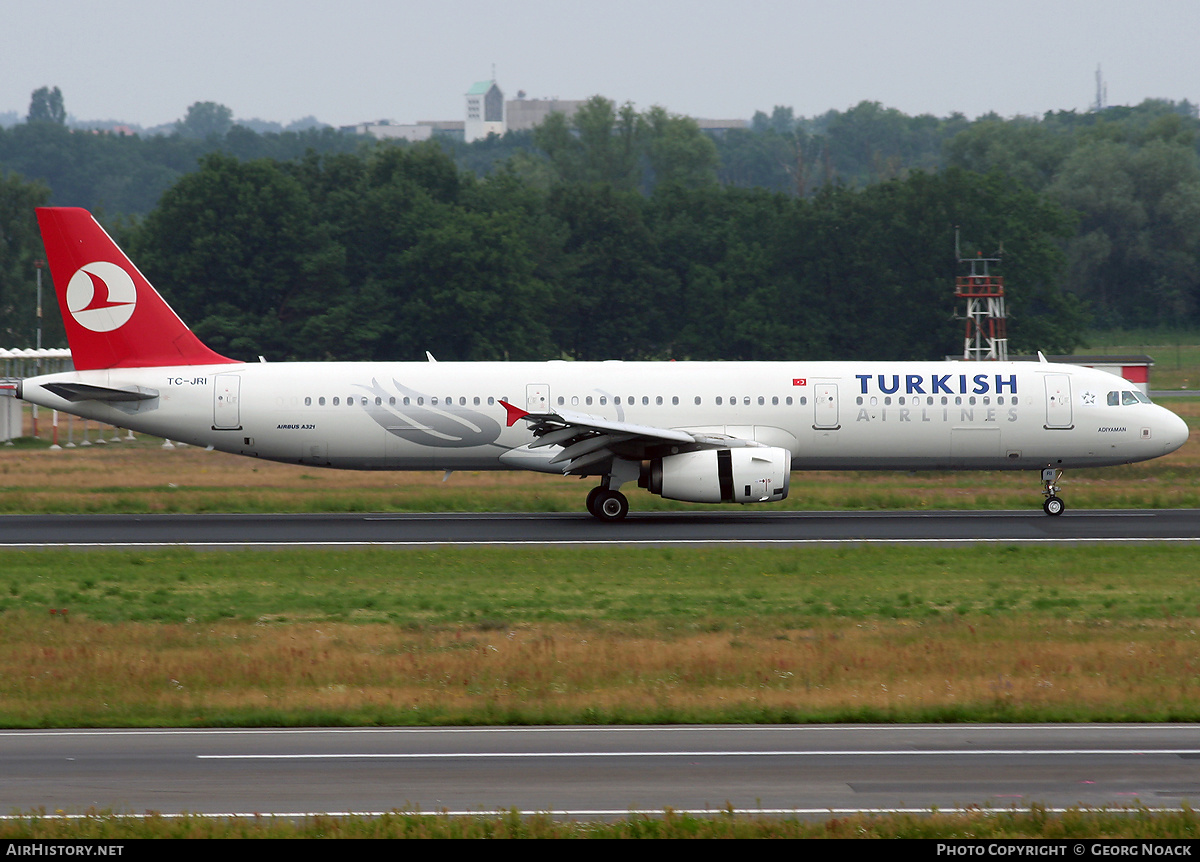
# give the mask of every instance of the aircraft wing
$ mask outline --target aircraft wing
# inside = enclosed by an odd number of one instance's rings
[[[510,427],[518,421],[527,421],[537,439],[527,448],[534,449],[558,445],[563,450],[548,461],[550,465],[561,465],[562,473],[580,473],[590,466],[614,457],[641,460],[663,450],[686,451],[723,448],[763,447],[761,443],[727,435],[700,433],[625,422],[561,409],[542,413],[533,413],[501,400],[507,412]]]

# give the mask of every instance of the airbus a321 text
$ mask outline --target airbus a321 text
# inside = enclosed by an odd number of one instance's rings
[[[337,468],[397,470],[525,470],[599,478],[585,505],[598,520],[618,520],[629,512],[621,487],[631,482],[665,498],[695,502],[772,502],[786,498],[793,469],[1041,470],[1045,512],[1057,516],[1065,508],[1057,485],[1063,469],[1122,464],[1156,458],[1178,449],[1189,436],[1185,423],[1118,376],[1082,367],[1036,362],[497,362],[243,363],[216,354],[198,340],[87,211],[73,208],[41,208],[37,212],[76,370],[29,378],[18,384],[17,395],[25,401],[144,433],[258,458]]]

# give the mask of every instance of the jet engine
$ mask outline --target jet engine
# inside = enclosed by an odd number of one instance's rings
[[[639,486],[665,498],[683,501],[708,503],[729,502],[747,503],[777,501],[788,497],[791,455],[783,448],[748,448],[705,450],[676,454],[644,462]]]

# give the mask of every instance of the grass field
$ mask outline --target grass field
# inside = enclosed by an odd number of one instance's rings
[[[40,814],[0,823],[0,839],[104,839],[115,842],[146,838],[492,838],[618,839],[623,838],[699,839],[710,838],[810,838],[855,839],[907,838],[928,839],[1094,839],[1119,838],[1195,840],[1200,820],[1190,807],[1176,812],[1154,812],[1137,808],[1109,811],[1072,811],[1057,813],[1037,808],[996,812],[863,815],[814,820],[726,813],[703,818],[666,811],[661,817],[639,816],[616,822],[565,822],[552,816],[486,815],[466,818],[400,811],[377,818],[314,816],[299,820],[265,817],[236,819],[189,816],[179,818],[119,816],[109,812],[93,812],[77,820],[57,819]],[[1176,844],[1157,847],[1161,853],[1184,846]],[[1119,848],[1109,844],[1104,848],[1115,854]]]
[[[5,554],[0,584],[0,724],[11,727],[373,725],[913,721],[1200,721],[1200,584],[1195,583],[1195,551],[1185,547],[943,549],[842,547],[814,549],[479,549],[246,552],[14,552]]]

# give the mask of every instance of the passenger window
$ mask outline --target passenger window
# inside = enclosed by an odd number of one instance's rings
[[[661,405],[663,404],[663,400],[662,396],[657,396],[656,399],[656,405]]]
[[[319,397],[318,402],[319,406],[324,406],[326,402],[326,400],[324,396],[320,396],[322,397]]]
[[[679,400],[678,396],[672,396],[672,405],[677,405],[679,404]]]
[[[585,397],[585,404],[589,406],[593,405],[593,397],[589,395]]]
[[[307,406],[311,406],[312,401],[311,397],[305,397],[304,402],[306,407]]]
[[[694,401],[695,405],[699,406],[702,402],[702,400],[700,396],[695,396]]]
[[[722,404],[722,398],[721,396],[717,396],[715,400],[716,405],[719,406]]]
[[[332,405],[335,406],[339,406],[340,402],[338,397],[333,397],[332,401]]]
[[[771,402],[773,406],[777,406],[779,404],[779,400],[778,396],[773,396],[772,398],[772,402]]]

